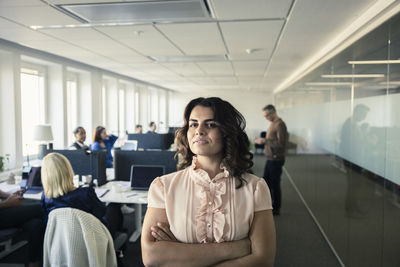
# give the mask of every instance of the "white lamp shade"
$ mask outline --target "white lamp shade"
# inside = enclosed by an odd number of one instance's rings
[[[34,129],[34,140],[39,141],[52,141],[53,139],[52,131],[51,129],[51,125],[36,125]]]

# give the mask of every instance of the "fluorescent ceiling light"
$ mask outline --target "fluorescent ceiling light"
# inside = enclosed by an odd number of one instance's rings
[[[306,83],[305,84],[305,85],[310,86],[350,86],[354,83],[348,82],[308,82]]]
[[[322,78],[382,78],[386,76],[383,74],[324,74],[326,75],[321,75]]]
[[[366,65],[371,64],[400,64],[400,59],[396,59],[398,60],[374,60],[356,61],[348,61],[348,64],[353,64],[355,65],[368,64]]]
[[[169,63],[182,62],[207,62],[222,61],[226,61],[228,56],[224,55],[200,55],[198,56],[149,56],[150,59],[156,62],[162,62],[166,63],[171,62]]]
[[[400,81],[391,81],[387,82],[380,82],[380,84],[385,85],[400,85]]]

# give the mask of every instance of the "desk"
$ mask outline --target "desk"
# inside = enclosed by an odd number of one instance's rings
[[[129,181],[111,181],[100,187],[100,189],[107,189],[111,190],[99,199],[103,202],[108,202],[128,204],[134,204],[135,210],[135,217],[136,229],[129,239],[130,242],[135,242],[141,234],[142,226],[142,204],[147,204],[147,199],[148,191],[131,190]],[[114,187],[118,186],[121,188],[121,192],[115,192]]]
[[[109,189],[109,191],[99,199],[103,202],[109,202],[127,204],[134,204],[135,210],[135,219],[136,229],[129,239],[130,242],[135,242],[141,234],[142,226],[142,204],[147,204],[147,199],[148,191],[131,190],[129,181],[111,181],[98,188],[103,189]],[[0,183],[0,190],[7,192],[14,192],[20,189],[20,186],[16,184],[8,184],[5,182]],[[24,194],[24,198],[28,199],[41,200],[42,192],[34,194]],[[121,192],[116,193],[113,187],[117,185],[121,188]]]

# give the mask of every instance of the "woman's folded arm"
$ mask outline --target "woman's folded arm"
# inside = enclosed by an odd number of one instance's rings
[[[157,225],[157,223],[168,223],[165,209],[152,208],[148,208],[144,222],[142,232],[142,236],[141,241],[143,262],[145,266],[209,266],[217,264],[221,262],[230,260],[248,255],[250,251],[250,241],[247,239],[232,242],[197,244],[189,244],[171,241],[157,241],[152,235],[151,227]]]

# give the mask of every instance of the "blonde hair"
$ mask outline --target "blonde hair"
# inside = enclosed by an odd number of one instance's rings
[[[56,198],[64,195],[75,189],[73,182],[74,173],[70,163],[66,157],[58,153],[50,153],[44,157],[42,161],[41,176],[45,196],[48,198]]]

